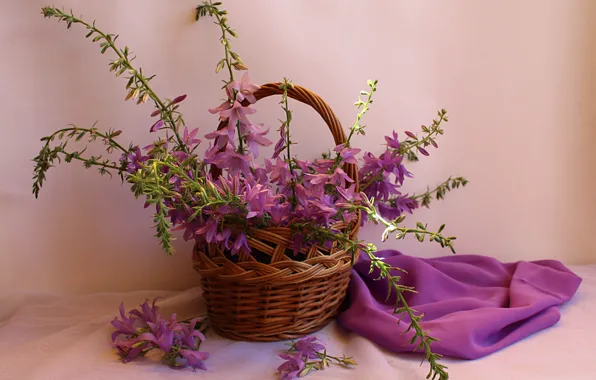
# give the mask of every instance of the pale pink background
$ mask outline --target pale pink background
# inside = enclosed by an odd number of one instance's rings
[[[417,175],[407,189],[420,190],[453,174],[468,176],[471,185],[410,219],[427,221],[432,228],[446,222],[446,232],[458,236],[457,252],[490,255],[506,261],[554,258],[572,264],[595,262],[594,175],[595,100],[596,29],[593,22],[596,6],[592,0],[558,1],[440,1],[226,1],[231,24],[242,36],[234,45],[249,66],[255,83],[277,81],[286,76],[320,94],[334,109],[346,127],[355,119],[353,102],[370,77],[381,81],[375,102],[366,120],[368,135],[355,143],[378,153],[383,135],[428,123],[438,108],[446,108],[452,118],[431,157],[409,168]],[[150,107],[124,103],[124,81],[107,72],[108,55],[101,56],[96,45],[84,39],[85,31],[78,27],[66,32],[64,25],[41,18],[41,0],[4,1],[0,15],[2,56],[1,72],[0,205],[0,295],[30,291],[76,292],[184,288],[199,283],[190,265],[190,245],[178,240],[176,257],[166,258],[153,236],[151,213],[118,181],[101,177],[74,164],[55,167],[38,201],[30,195],[32,159],[40,147],[39,138],[72,122],[85,127],[99,119],[98,127],[124,129],[123,142],[149,143]],[[199,0],[56,1],[55,5],[73,9],[107,31],[120,34],[119,42],[129,45],[146,72],[158,74],[152,85],[161,96],[190,95],[183,107],[189,126],[200,126],[202,135],[214,127],[215,118],[205,110],[219,103],[221,78],[212,71],[222,52],[217,28],[208,21],[195,25],[193,10]],[[295,104],[295,136],[302,154],[313,156],[332,146],[331,138],[314,112]],[[449,254],[436,245],[415,243],[414,239],[400,242],[391,240],[382,247],[400,249],[412,255],[430,256]],[[256,120],[267,122],[274,129],[281,114],[275,100],[259,103]],[[379,244],[378,230],[366,228],[361,236]]]

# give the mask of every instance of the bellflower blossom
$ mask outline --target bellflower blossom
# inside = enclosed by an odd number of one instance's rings
[[[112,341],[123,362],[128,362],[140,356],[153,349],[160,349],[164,354],[162,360],[173,368],[191,367],[193,369],[206,369],[203,361],[209,358],[209,353],[199,351],[200,344],[205,341],[205,337],[201,330],[203,318],[195,318],[187,322],[178,322],[174,313],[168,320],[163,318],[155,304],[155,299],[151,307],[146,300],[139,308],[129,311],[128,316],[125,315],[124,304],[120,304],[120,319],[116,318],[111,323],[117,329],[112,335]]]

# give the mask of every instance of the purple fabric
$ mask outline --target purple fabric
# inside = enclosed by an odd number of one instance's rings
[[[559,262],[552,260],[528,262],[502,263],[492,258],[473,255],[458,255],[428,259],[416,258],[393,251],[381,251],[376,254],[394,267],[405,269],[408,273],[402,274],[402,284],[415,287],[418,293],[406,293],[406,299],[410,306],[425,315],[420,325],[433,336],[441,340],[432,344],[434,352],[455,358],[476,359],[492,353],[553,325],[560,319],[559,307],[573,296],[582,280]],[[338,318],[340,325],[392,351],[399,352],[412,352],[415,346],[409,343],[413,332],[403,333],[409,324],[409,319],[404,318],[398,326],[398,318],[392,315],[395,296],[385,302],[388,289],[386,282],[372,280],[377,276],[369,275],[369,259],[362,256],[354,267],[348,294],[348,307]]]

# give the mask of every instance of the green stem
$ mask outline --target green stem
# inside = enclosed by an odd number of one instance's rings
[[[399,155],[405,155],[411,150],[420,146],[425,147],[429,145],[432,138],[443,132],[440,128],[441,123],[446,120],[446,111],[442,110],[439,114],[439,120],[434,120],[431,129],[427,133],[425,137],[420,140],[415,141],[409,140],[404,141],[401,146],[399,150]]]
[[[426,196],[429,196],[438,191],[442,188],[450,183],[452,179],[450,176],[447,180],[440,184],[432,190],[430,190],[424,193],[420,194],[415,194],[409,197],[415,200],[422,198]]]
[[[364,102],[359,99],[356,103],[358,107],[362,106],[362,110],[357,114],[356,120],[353,125],[350,129],[350,132],[345,143],[345,147],[349,149],[350,145],[352,136],[357,132],[361,132],[362,128],[360,125],[361,118],[365,115],[369,108],[369,106],[372,102],[372,96],[376,89],[377,80],[369,80],[368,83],[370,90],[367,94],[367,98]],[[332,170],[339,166],[341,161],[341,157],[340,152],[337,152],[334,165],[333,164]],[[361,94],[365,94],[365,92],[361,92]]]
[[[149,85],[145,77],[133,67],[126,55],[116,47],[113,38],[109,35],[96,28],[94,24],[90,24],[81,19],[74,17],[74,15],[66,13],[57,8],[47,7],[43,8],[44,16],[49,17],[57,17],[66,21],[69,28],[72,23],[78,23],[84,26],[90,31],[99,35],[117,55],[131,75],[141,82],[146,91],[155,103],[155,104],[162,112],[166,116],[164,121],[170,124],[170,128],[174,133],[178,141],[179,146],[183,151],[187,152],[187,148],[183,143],[178,131],[178,127],[172,118],[171,113],[161,99],[156,94]]]
[[[225,59],[226,65],[228,69],[230,80],[226,83],[228,84],[234,81],[234,76],[232,66],[230,60],[229,46],[229,42],[226,36],[226,29],[224,23],[222,23],[222,18],[218,12],[214,12],[217,20],[217,23],[220,27],[222,33],[221,42],[222,40],[224,45],[225,51]]]
[[[107,135],[93,129],[82,128],[76,127],[70,127],[61,129],[56,131],[49,136],[50,139],[58,135],[63,132],[73,131],[78,132],[78,131],[83,132],[83,131],[92,135],[96,135],[102,138],[110,141],[116,147],[123,152],[127,154],[128,150],[121,146],[118,142]]]
[[[114,165],[111,165],[98,162],[90,162],[86,159],[75,156],[71,157],[74,159],[88,163],[89,165],[100,166],[109,169],[114,169],[120,171],[121,169],[122,168]]]

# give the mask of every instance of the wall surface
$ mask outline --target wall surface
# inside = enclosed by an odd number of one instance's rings
[[[231,0],[226,2],[231,25],[241,34],[234,47],[248,65],[255,83],[275,82],[286,76],[320,94],[334,109],[346,127],[353,122],[356,112],[352,104],[369,77],[380,80],[377,96],[365,123],[369,132],[355,141],[362,148],[378,153],[385,134],[415,128],[430,121],[440,107],[449,110],[450,121],[431,156],[408,168],[417,175],[406,188],[417,192],[452,175],[466,175],[471,185],[410,219],[428,222],[431,228],[446,222],[446,233],[458,236],[457,252],[489,255],[505,261],[555,258],[570,264],[596,262],[594,195],[596,188],[594,137],[596,78],[592,74],[596,61],[595,1],[588,0],[548,1],[534,0],[514,1],[436,0],[414,1],[319,1]],[[41,17],[42,0],[4,1],[0,14],[2,57],[0,68],[0,106],[2,118],[0,148],[0,295],[32,291],[81,292],[190,287],[199,282],[190,265],[190,245],[179,240],[174,258],[163,255],[153,235],[151,213],[117,180],[109,180],[73,164],[54,167],[38,201],[30,195],[32,160],[40,148],[39,138],[71,123],[124,130],[122,142],[149,143],[150,107],[124,103],[124,83],[107,70],[108,56],[100,56],[98,46],[84,39],[85,31],[78,26],[66,32],[65,26]],[[104,30],[120,34],[119,42],[130,46],[147,74],[155,73],[154,88],[163,98],[187,93],[189,97],[182,108],[188,124],[208,133],[215,125],[215,117],[206,111],[221,100],[220,79],[212,70],[222,54],[217,27],[209,22],[195,23],[193,10],[198,1],[120,0],[58,0],[53,4],[72,9]],[[315,113],[307,108],[295,104],[294,133],[300,153],[311,158],[332,146],[332,139]],[[386,242],[384,247],[422,256],[447,255],[440,247],[411,240]],[[273,131],[282,112],[274,99],[259,104],[256,119],[269,124]],[[381,245],[376,228],[366,228],[361,236]]]

